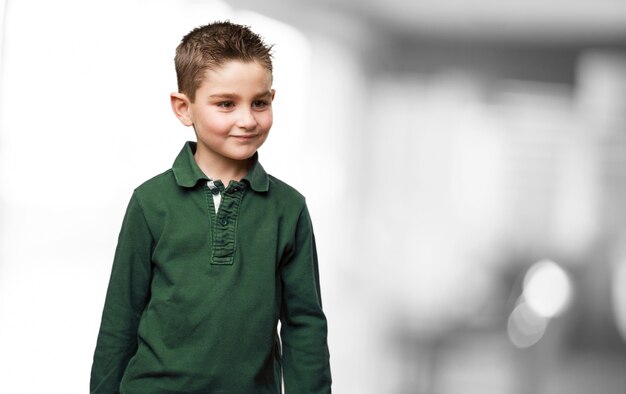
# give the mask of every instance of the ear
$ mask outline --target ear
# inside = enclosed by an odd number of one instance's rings
[[[189,99],[185,94],[176,92],[170,94],[171,107],[176,117],[180,120],[183,125],[188,126],[192,126],[193,122],[192,117],[190,113],[190,105],[191,103]]]

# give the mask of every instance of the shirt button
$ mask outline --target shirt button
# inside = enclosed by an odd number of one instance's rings
[[[223,217],[220,221],[220,224],[224,226],[226,226],[228,223],[228,219],[224,218]]]

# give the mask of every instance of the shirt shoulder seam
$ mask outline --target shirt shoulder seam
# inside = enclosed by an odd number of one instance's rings
[[[173,174],[173,170],[171,168],[167,170],[157,175],[156,175],[149,179],[145,181],[137,187],[136,186],[135,191],[137,191],[152,183],[157,181],[158,179],[162,178],[171,174]]]

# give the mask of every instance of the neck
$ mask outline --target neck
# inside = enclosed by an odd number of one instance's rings
[[[251,159],[243,160],[230,160],[226,159],[216,160],[196,152],[194,158],[197,164],[204,174],[213,180],[221,180],[227,187],[231,180],[239,181],[247,175],[251,165]]]

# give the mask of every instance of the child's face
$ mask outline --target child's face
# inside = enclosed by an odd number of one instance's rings
[[[188,114],[197,135],[199,153],[207,157],[220,161],[224,159],[241,161],[250,158],[265,141],[273,122],[272,103],[275,91],[271,88],[272,79],[269,71],[256,62],[229,61],[220,67],[206,72],[204,80],[196,92],[195,103],[189,103]]]

